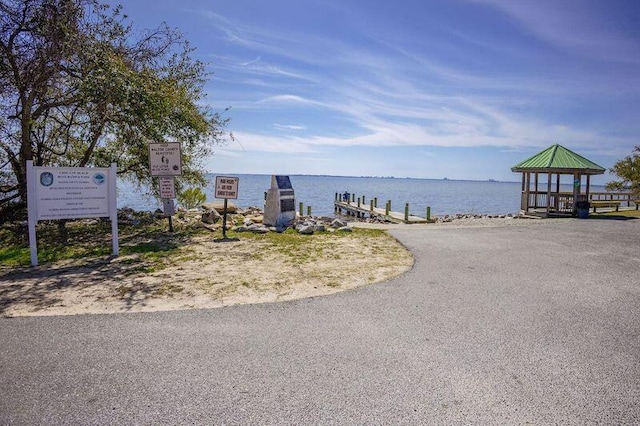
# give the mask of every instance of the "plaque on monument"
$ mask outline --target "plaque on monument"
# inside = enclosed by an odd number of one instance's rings
[[[290,181],[289,176],[277,175],[273,175],[271,181],[271,188],[268,189],[265,203],[264,218],[263,220],[264,224],[278,228],[283,228],[289,225],[295,218],[295,204],[294,191]]]

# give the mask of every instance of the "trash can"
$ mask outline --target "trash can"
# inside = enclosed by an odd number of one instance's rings
[[[578,218],[583,219],[585,219],[589,217],[589,213],[590,203],[587,201],[578,201],[576,204],[576,211]]]

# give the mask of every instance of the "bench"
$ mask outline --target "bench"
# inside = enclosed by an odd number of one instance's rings
[[[619,211],[619,206],[620,208],[621,201],[615,200],[594,200],[590,202],[590,203],[593,208],[593,212],[595,213],[597,208],[600,207],[615,207],[615,212]]]

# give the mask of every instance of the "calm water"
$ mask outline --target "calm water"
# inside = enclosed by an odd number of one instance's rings
[[[313,215],[333,215],[333,203],[336,192],[341,193],[347,191],[359,197],[365,195],[367,206],[371,198],[378,197],[378,207],[383,207],[386,201],[391,200],[393,211],[404,211],[404,204],[409,201],[411,214],[425,217],[427,205],[431,207],[431,214],[437,216],[447,214],[463,213],[502,214],[519,212],[521,183],[511,182],[466,181],[422,179],[355,177],[316,176],[294,175],[290,177],[295,193],[297,211],[299,202],[303,202],[305,207],[311,206]],[[239,198],[231,201],[241,207],[255,206],[262,208],[264,204],[264,193],[271,185],[271,175],[250,175],[236,174],[239,178]],[[118,207],[129,207],[139,210],[154,210],[161,207],[160,202],[136,190],[130,185],[120,181],[118,195]],[[212,183],[205,188],[208,201],[214,201]],[[604,191],[604,187],[592,186],[592,191]],[[562,185],[564,191],[572,191],[570,186]],[[216,176],[211,175],[209,180],[214,181]]]

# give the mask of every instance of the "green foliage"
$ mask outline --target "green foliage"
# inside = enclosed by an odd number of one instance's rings
[[[188,188],[182,191],[177,194],[178,203],[183,207],[187,209],[191,209],[196,208],[206,202],[206,194],[200,189],[202,188],[194,187],[192,188]]]
[[[164,25],[149,31],[134,30],[119,7],[112,7],[95,0],[4,0],[0,5],[0,143],[0,209],[14,201],[26,199],[26,160],[33,160],[36,166],[106,166],[117,162],[119,176],[141,184],[151,184],[148,168],[148,145],[153,142],[180,141],[183,157],[181,184],[206,184],[201,162],[211,152],[214,145],[225,141],[227,120],[202,106],[204,84],[208,75],[204,64],[192,57],[193,50],[179,32]]]
[[[640,146],[636,146],[632,154],[617,162],[614,165],[609,171],[613,174],[617,176],[619,180],[611,182],[606,185],[607,190],[612,191],[629,191],[633,193],[635,197],[640,197]]]

